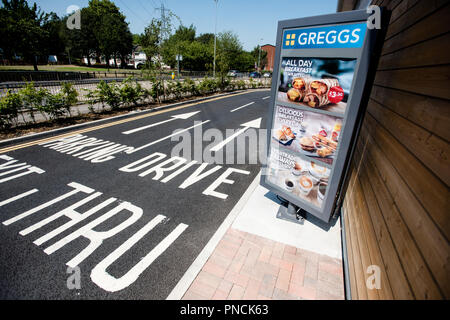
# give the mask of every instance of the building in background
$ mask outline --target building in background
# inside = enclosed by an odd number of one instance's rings
[[[275,46],[268,44],[261,46],[261,49],[266,52],[267,52],[267,63],[264,68],[264,71],[269,71],[273,72],[274,65],[275,51]]]

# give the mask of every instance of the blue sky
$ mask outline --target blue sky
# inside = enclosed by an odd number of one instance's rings
[[[275,45],[277,22],[281,20],[332,13],[336,12],[337,0],[219,0],[218,11],[218,32],[231,30],[237,34],[245,50],[251,50],[260,43],[265,44],[269,43]],[[215,13],[215,4],[213,0],[163,0],[165,7],[171,10],[180,17],[184,25],[193,24],[196,28],[197,34],[210,32],[214,33]],[[155,7],[161,7],[161,0],[113,0],[125,15],[133,33],[142,33],[145,27],[152,18],[160,16],[160,11],[156,11]],[[71,5],[82,7],[87,6],[89,0],[28,0],[29,4],[35,2],[46,12],[52,11],[61,16],[65,14],[67,8]]]

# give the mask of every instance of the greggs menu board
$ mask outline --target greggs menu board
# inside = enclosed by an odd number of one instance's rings
[[[353,14],[355,22],[346,13],[343,24],[338,22],[342,14],[285,21],[281,21],[279,25],[274,75],[272,86],[272,98],[269,112],[268,127],[270,131],[268,142],[267,161],[263,169],[261,183],[280,196],[328,223],[334,209],[335,201],[352,144],[360,113],[361,94],[365,85],[368,66],[367,59],[363,58],[368,38],[373,37],[364,20],[365,12]],[[311,23],[321,24],[311,27]]]

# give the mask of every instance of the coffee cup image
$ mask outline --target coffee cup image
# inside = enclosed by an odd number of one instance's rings
[[[304,175],[300,177],[299,182],[300,191],[305,195],[308,195],[311,191],[312,190],[314,185],[312,180],[310,176],[306,175]]]
[[[293,167],[291,172],[292,172],[293,175],[298,176],[302,174],[302,168],[300,164],[296,163],[295,163]]]
[[[322,203],[325,197],[326,191],[328,184],[323,182],[320,182],[318,186],[317,195],[317,199],[320,204]]]
[[[294,189],[294,182],[292,180],[288,179],[286,179],[285,182],[285,186],[286,190],[291,191]]]
[[[320,180],[321,179],[313,175],[308,176],[310,177],[313,183],[313,185],[315,185],[319,184]]]

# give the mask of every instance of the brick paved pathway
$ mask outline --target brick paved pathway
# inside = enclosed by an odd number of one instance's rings
[[[184,296],[183,300],[255,300],[264,299],[287,300],[307,300],[344,299],[343,273],[341,260],[332,258],[312,252],[307,251],[234,229],[230,228],[224,236]]]

